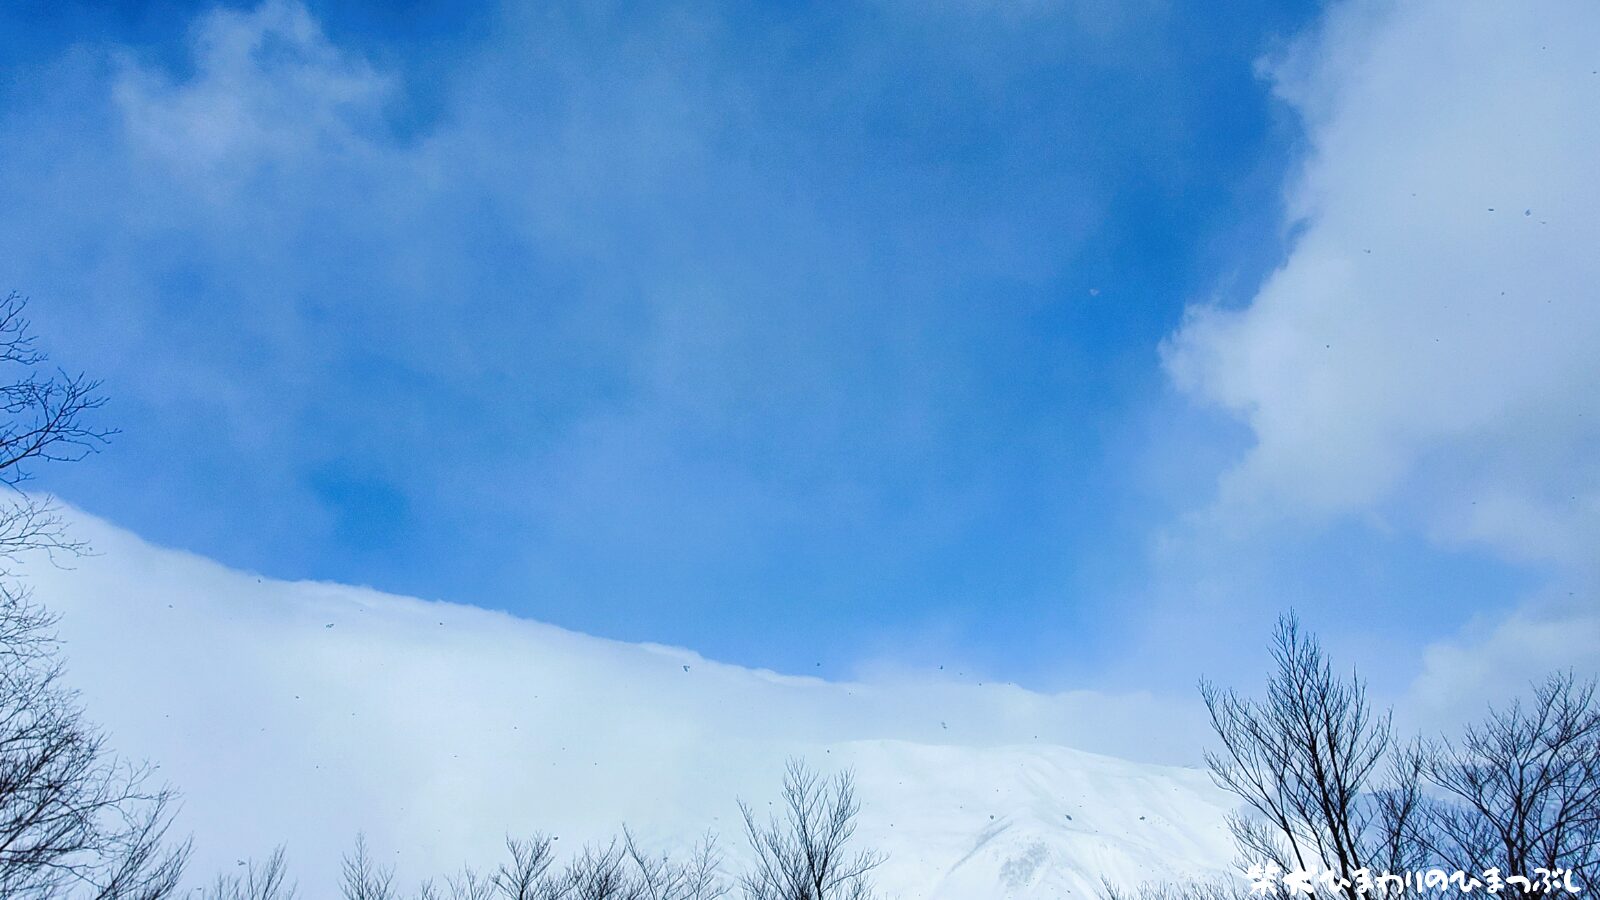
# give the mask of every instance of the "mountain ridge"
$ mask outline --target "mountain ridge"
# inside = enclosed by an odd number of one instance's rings
[[[1161,708],[1090,692],[1041,694],[1013,685],[970,685],[946,680],[842,683],[721,664],[680,648],[597,638],[504,613],[320,582],[281,582],[152,545],[95,517],[70,510],[71,527],[97,550],[66,569],[31,562],[24,573],[40,599],[60,614],[71,682],[121,753],[154,761],[186,798],[177,828],[195,835],[193,874],[199,879],[283,843],[302,886],[332,886],[340,856],[360,831],[405,882],[492,862],[505,834],[552,833],[566,846],[607,839],[625,823],[651,846],[680,849],[711,828],[736,866],[744,853],[738,799],[760,808],[777,797],[783,762],[798,755],[822,771],[853,769],[863,805],[858,839],[889,856],[877,875],[884,896],[931,899],[1085,897],[1102,882],[1221,874],[1232,860],[1222,821],[1231,804],[1202,771],[1068,747],[1118,730],[1162,736]]]

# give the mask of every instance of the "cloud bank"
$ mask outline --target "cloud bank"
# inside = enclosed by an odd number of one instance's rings
[[[1287,194],[1294,249],[1248,303],[1197,305],[1165,347],[1166,369],[1187,396],[1225,411],[1249,426],[1252,446],[1223,476],[1212,520],[1238,530],[1287,520],[1324,524],[1347,520],[1424,535],[1437,546],[1482,552],[1545,572],[1551,584],[1502,624],[1494,614],[1477,617],[1457,644],[1433,648],[1419,692],[1437,704],[1476,696],[1492,679],[1513,686],[1543,665],[1591,665],[1600,630],[1596,590],[1600,561],[1600,222],[1600,155],[1600,7],[1580,1],[1511,6],[1492,2],[1350,3],[1331,7],[1321,27],[1263,69],[1304,124],[1305,159]]]

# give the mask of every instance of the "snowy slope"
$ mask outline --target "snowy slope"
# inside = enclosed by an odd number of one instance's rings
[[[863,839],[892,852],[879,880],[909,899],[1093,897],[1104,877],[1129,886],[1157,877],[1192,875],[1214,878],[1233,855],[1219,820],[1219,799],[1206,776],[1193,770],[1151,767],[1058,747],[985,749],[924,746],[895,742],[864,742],[835,749],[833,755],[853,764],[872,812],[862,830]]]
[[[854,767],[864,805],[860,838],[890,855],[878,880],[891,896],[938,899],[1086,897],[1104,876],[1123,881],[1222,870],[1231,858],[1221,823],[1229,802],[1198,770],[1125,761],[1075,748],[1144,748],[1146,757],[1193,745],[1192,718],[1146,697],[1033,693],[1014,686],[919,678],[841,684],[717,664],[680,649],[605,641],[474,607],[432,603],[337,585],[275,582],[153,546],[90,517],[74,516],[76,533],[92,541],[98,553],[66,570],[33,564],[27,572],[40,598],[62,613],[72,679],[120,749],[150,758],[186,796],[181,827],[195,833],[197,875],[284,843],[308,896],[319,896],[357,830],[398,867],[403,881],[491,859],[505,833],[553,832],[569,847],[613,833],[624,820],[647,841],[672,848],[713,827],[736,863],[741,849],[736,797],[760,807],[775,797],[784,758],[799,754],[823,769]]]

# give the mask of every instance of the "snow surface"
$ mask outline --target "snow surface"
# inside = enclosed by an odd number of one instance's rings
[[[610,836],[625,822],[649,844],[684,848],[709,827],[735,865],[744,851],[736,798],[763,810],[776,796],[784,759],[799,755],[826,772],[847,766],[856,771],[863,807],[860,841],[889,854],[877,877],[886,896],[945,899],[1090,897],[1104,878],[1127,883],[1162,877],[1224,873],[1233,857],[1222,822],[1231,802],[1197,769],[1129,761],[1070,747],[1143,747],[1147,759],[1191,739],[1185,719],[1148,697],[1034,693],[1018,687],[932,677],[840,683],[719,664],[680,649],[602,640],[471,606],[433,603],[344,586],[266,579],[148,544],[98,520],[74,513],[74,534],[91,539],[97,553],[65,569],[33,563],[25,571],[39,598],[62,614],[71,680],[122,751],[149,758],[185,796],[179,828],[195,835],[194,874],[202,877],[283,843],[307,897],[326,896],[342,853],[359,830],[406,882],[493,860],[505,834],[552,833],[565,848]]]

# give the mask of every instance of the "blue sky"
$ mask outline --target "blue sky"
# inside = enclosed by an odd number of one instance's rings
[[[1378,4],[1129,2],[753,4],[685,9],[678,5],[269,3],[25,4],[0,13],[11,56],[0,89],[0,285],[32,296],[35,322],[60,363],[104,376],[120,435],[109,452],[43,482],[69,502],[160,542],[275,576],[334,580],[497,608],[604,636],[680,644],[731,662],[831,675],[945,664],[1036,685],[1187,681],[1217,654],[1255,646],[1277,609],[1297,605],[1346,648],[1413,676],[1422,642],[1511,607],[1571,566],[1521,550],[1510,532],[1441,530],[1433,473],[1461,461],[1463,478],[1540,495],[1563,488],[1468,466],[1496,446],[1484,417],[1453,419],[1402,443],[1338,424],[1386,421],[1377,405],[1328,408],[1328,443],[1366,474],[1320,468],[1277,392],[1304,371],[1243,366],[1277,302],[1270,278],[1339,221],[1297,206],[1368,144],[1347,140],[1346,50],[1401,26]],[[1406,354],[1375,344],[1339,371],[1340,397],[1372,397],[1360,379]],[[1575,383],[1563,368],[1508,399],[1555,396]],[[1380,335],[1427,327],[1400,316],[1362,326]],[[1580,459],[1595,437],[1582,429],[1555,443]],[[1335,485],[1348,504],[1284,485]],[[1365,235],[1334,241],[1361,266]],[[1197,637],[1194,663],[1172,652]]]

